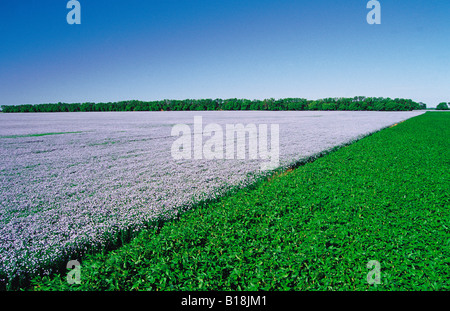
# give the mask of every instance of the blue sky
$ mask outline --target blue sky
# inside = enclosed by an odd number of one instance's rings
[[[316,0],[312,1],[290,0],[234,0],[136,1],[79,0],[81,7],[81,25],[70,25],[66,22],[67,0],[0,0],[0,105],[13,104],[59,102],[103,102],[135,99],[144,100],[200,98],[243,98],[254,99],[296,97],[312,99],[331,97],[373,96],[409,98],[427,103],[430,108],[450,99],[450,0],[381,0],[381,25],[370,25],[366,22],[367,0]]]

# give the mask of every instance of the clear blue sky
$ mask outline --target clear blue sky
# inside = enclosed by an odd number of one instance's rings
[[[133,99],[146,100],[199,98],[243,98],[254,99],[296,97],[312,99],[331,97],[373,96],[409,98],[427,103],[430,108],[442,101],[450,102],[450,0],[381,0],[381,25],[370,25],[366,23],[367,0],[310,0],[222,0],[164,0],[128,1],[81,0],[81,25],[70,25],[66,23],[67,0],[0,0],[0,105],[13,104],[59,102],[103,102]]]

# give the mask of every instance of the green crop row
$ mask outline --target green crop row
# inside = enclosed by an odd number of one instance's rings
[[[315,161],[271,178],[250,189],[243,189],[234,194],[184,213],[180,218],[155,229],[143,231],[131,242],[114,251],[93,254],[82,260],[80,274],[81,284],[68,285],[65,274],[34,278],[30,289],[37,290],[450,290],[450,208],[448,190],[450,171],[450,113],[428,112],[365,138]],[[366,265],[373,260],[379,262],[379,284],[369,284],[367,277],[375,269]]]

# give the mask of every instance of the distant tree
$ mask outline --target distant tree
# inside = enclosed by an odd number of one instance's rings
[[[257,100],[253,100],[250,105],[250,108],[249,109],[254,111],[259,110],[261,110],[260,106],[261,104],[261,102]]]
[[[205,99],[165,100],[145,102],[136,100],[116,102],[100,103],[90,103],[92,102],[70,104],[62,103],[30,105],[3,106],[1,110],[5,113],[26,112],[65,112],[88,111],[159,111],[220,110],[267,110],[271,111],[280,110],[333,110],[402,111],[426,109],[426,104],[414,102],[410,99],[404,99],[398,98],[394,99],[378,97],[379,98],[371,97],[358,96],[351,98],[329,98],[313,100],[309,100],[300,98],[294,98],[254,100],[231,98],[226,100],[220,99]],[[447,103],[440,103],[437,109],[449,109]]]
[[[359,101],[352,101],[348,107],[348,110],[355,111],[361,110],[361,102]]]
[[[383,102],[379,101],[375,102],[374,106],[374,110],[379,111],[384,111],[385,109],[385,104]]]
[[[337,104],[333,102],[327,102],[322,105],[322,109],[325,110],[336,110],[337,106]]]
[[[438,110],[448,110],[450,109],[447,103],[445,102],[441,102],[443,103],[438,104],[436,108]]]
[[[94,103],[86,102],[87,103],[82,103],[80,107],[80,110],[84,112],[87,112],[94,111]]]
[[[306,99],[298,98],[294,98],[292,99],[288,99],[287,108],[289,110],[305,110],[308,104]]]

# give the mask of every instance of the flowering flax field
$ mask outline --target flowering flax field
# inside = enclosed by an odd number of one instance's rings
[[[175,124],[192,124],[195,116],[202,116],[204,125],[209,123],[226,124],[280,124],[280,167],[286,167],[340,145],[348,143],[379,130],[423,113],[419,112],[350,112],[304,111],[275,112],[271,111],[197,112],[103,112],[40,114],[0,114],[0,283],[23,279],[38,273],[48,273],[55,267],[88,251],[106,248],[123,238],[123,233],[131,234],[153,223],[174,218],[181,211],[204,199],[212,199],[223,194],[232,187],[244,187],[265,173],[260,171],[260,160],[174,160],[171,155],[171,147],[176,138],[170,135]]]

